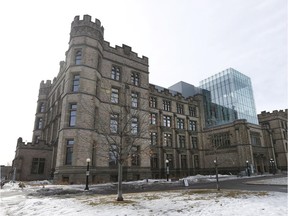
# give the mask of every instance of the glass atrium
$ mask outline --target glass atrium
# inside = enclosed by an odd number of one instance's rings
[[[211,113],[215,113],[211,115],[216,119],[216,124],[218,124],[230,122],[236,119],[245,119],[249,122],[254,124],[258,124],[258,120],[255,105],[251,81],[249,77],[231,68],[229,68],[200,82],[200,88],[210,91],[211,95],[211,99],[213,106],[211,106],[213,110],[207,111]]]

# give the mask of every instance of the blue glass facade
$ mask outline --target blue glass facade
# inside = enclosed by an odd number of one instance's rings
[[[249,77],[231,68],[229,68],[204,80],[200,81],[200,88],[208,90],[210,93],[211,98],[211,102],[207,115],[210,116],[209,119],[213,119],[214,116],[214,121],[216,121],[216,124],[222,124],[220,123],[230,122],[236,119],[245,119],[249,122],[254,124],[258,124],[258,120],[255,105],[251,81]]]

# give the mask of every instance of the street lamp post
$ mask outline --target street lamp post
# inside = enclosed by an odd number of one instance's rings
[[[270,162],[271,166],[271,170],[274,176],[275,174],[275,162],[271,157]]]
[[[89,176],[89,164],[91,160],[89,159],[91,158],[87,158],[86,160],[87,164],[86,179],[86,186],[84,190],[89,190],[88,184]]]
[[[218,167],[217,160],[214,160],[216,175],[216,185],[218,192],[220,189],[219,184],[218,171]]]
[[[249,161],[247,159],[246,163],[247,175],[248,176],[250,176]]]
[[[169,181],[169,161],[170,160],[166,159],[166,169],[167,181]]]

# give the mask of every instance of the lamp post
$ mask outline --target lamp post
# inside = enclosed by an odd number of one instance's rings
[[[91,158],[87,158],[86,160],[87,164],[86,179],[86,186],[84,190],[89,190],[88,184],[89,176],[89,164],[91,160],[89,159]]]
[[[214,160],[215,169],[216,173],[216,185],[218,192],[220,189],[219,185],[218,172],[218,167],[217,160]]]
[[[271,168],[271,170],[273,174],[274,176],[275,174],[275,162],[272,157],[270,160]]]
[[[247,175],[248,176],[250,176],[249,161],[247,159],[246,163]]]
[[[170,160],[166,159],[166,169],[167,181],[169,181],[169,161]]]

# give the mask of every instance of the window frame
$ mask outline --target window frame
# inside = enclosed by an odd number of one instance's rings
[[[79,92],[80,86],[80,75],[79,74],[75,74],[73,75],[72,86],[72,92]]]
[[[69,106],[69,119],[68,126],[70,127],[74,127],[76,126],[77,112],[77,103],[70,103]]]
[[[121,70],[119,66],[113,65],[112,64],[111,73],[111,79],[118,81],[120,81],[121,77]]]
[[[66,150],[65,161],[65,165],[72,165],[73,159],[73,150],[75,142],[74,139],[67,139],[66,142]]]
[[[120,93],[119,95],[120,90],[118,88],[112,87],[111,89],[111,93],[110,102],[114,104],[118,104],[119,102],[119,97]]]
[[[75,65],[81,65],[82,61],[82,51],[80,50],[76,50],[75,55],[75,60],[74,58],[75,62],[74,60]]]

